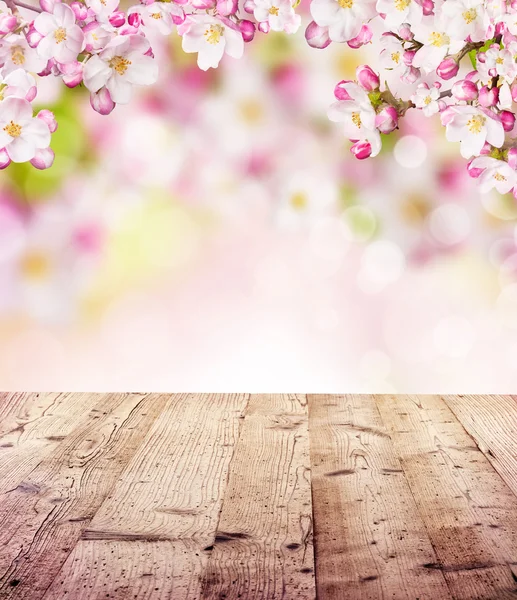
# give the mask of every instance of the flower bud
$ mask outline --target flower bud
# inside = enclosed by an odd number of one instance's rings
[[[474,158],[468,162],[467,167],[467,171],[470,177],[474,178],[478,178],[483,172],[484,170],[485,169],[472,167],[472,162],[476,159]]]
[[[103,87],[98,92],[90,94],[90,103],[93,109],[97,112],[102,115],[107,115],[111,113],[115,107],[115,103],[113,101],[107,88]]]
[[[489,89],[485,84],[479,91],[478,101],[480,105],[486,108],[492,107],[496,105],[498,101],[499,97],[499,89],[495,86]]]
[[[452,87],[452,93],[455,99],[468,102],[472,101],[476,99],[478,95],[478,89],[476,84],[472,81],[465,79],[455,83]]]
[[[26,37],[28,44],[31,48],[36,48],[41,40],[44,36],[34,29],[33,24],[31,24],[28,29],[26,35]]]
[[[349,47],[353,49],[357,49],[369,43],[373,37],[373,33],[368,25],[363,25],[359,33],[356,37],[352,39],[347,42]]]
[[[245,0],[243,7],[244,11],[248,13],[249,14],[253,14],[256,6],[255,0]]]
[[[423,11],[424,16],[429,16],[433,14],[434,8],[434,4],[433,0],[422,0],[421,4]]]
[[[414,35],[408,23],[403,23],[400,27],[398,33],[399,36],[405,41],[412,41],[414,37]]]
[[[109,22],[113,27],[117,28],[122,27],[125,23],[125,13],[122,11],[114,11],[109,17]]]
[[[356,141],[350,149],[351,153],[359,160],[363,160],[370,157],[372,152],[371,144],[366,141]]]
[[[57,130],[58,124],[53,113],[50,110],[44,109],[37,113],[37,118],[43,121],[47,126],[50,132],[53,133]]]
[[[6,35],[14,31],[18,24],[18,20],[16,16],[11,14],[4,13],[0,13],[0,35]]]
[[[380,84],[380,80],[378,75],[367,65],[363,65],[356,68],[356,75],[358,82],[364,90],[369,91],[373,91],[379,88]]]
[[[73,61],[75,62],[60,64],[59,67],[62,74],[62,79],[65,85],[70,88],[73,88],[79,85],[83,80],[83,64],[77,61]]]
[[[50,168],[54,162],[55,154],[51,148],[45,148],[36,150],[36,154],[30,161],[31,165],[40,170],[44,170]]]
[[[255,24],[249,20],[245,19],[239,22],[239,28],[243,37],[244,42],[250,42],[254,39],[255,33]]]
[[[88,16],[88,8],[81,2],[75,1],[70,4],[70,7],[74,13],[75,16],[78,21],[85,21]]]
[[[195,8],[201,10],[208,10],[216,7],[216,0],[192,0],[191,5]]]
[[[459,66],[457,62],[451,57],[450,57],[443,60],[439,65],[436,70],[437,75],[441,78],[445,80],[449,80],[456,76],[459,70]]]
[[[510,147],[508,151],[508,156],[507,161],[509,165],[512,169],[517,170],[517,148],[513,147]]]
[[[11,162],[11,160],[5,148],[1,149],[0,150],[0,170],[2,170],[9,166]]]
[[[353,83],[349,80],[342,80],[342,81],[338,83],[335,87],[334,92],[334,96],[335,96],[337,100],[347,101],[352,99],[346,90],[344,86],[348,83]]]
[[[47,12],[52,13],[54,9],[55,4],[59,3],[62,1],[60,0],[39,0],[39,2],[41,9],[45,12]]]
[[[232,15],[236,13],[238,9],[238,0],[217,0],[216,5],[218,14],[223,16],[227,16]]]
[[[270,27],[269,22],[265,21],[261,21],[263,22],[258,23],[258,30],[261,32],[266,34],[269,33]]]
[[[132,27],[138,29],[142,23],[141,16],[138,12],[133,12],[128,15],[128,24]]]
[[[515,125],[516,117],[512,112],[503,109],[499,115],[504,131],[508,132],[512,131]]]
[[[385,105],[375,117],[375,126],[381,133],[385,134],[389,134],[397,128],[398,124],[398,114],[395,108],[390,105]]]
[[[309,46],[313,48],[322,49],[326,48],[331,42],[328,32],[328,27],[319,26],[312,20],[307,27],[305,33],[305,38]]]

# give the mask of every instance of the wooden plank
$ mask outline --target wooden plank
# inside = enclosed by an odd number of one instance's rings
[[[0,496],[0,597],[36,600],[42,596],[57,574],[85,528],[115,483],[117,478],[166,402],[168,397],[157,395],[125,394],[92,395],[91,402],[96,401],[87,418],[49,455],[45,457],[21,484]]]
[[[44,457],[49,455],[78,424],[80,419],[92,408],[92,398],[89,394],[49,393],[1,393],[0,398],[0,493],[14,488],[29,474]]]
[[[176,395],[157,420],[139,450],[120,477],[117,485],[98,512],[45,596],[45,600],[69,598],[76,600],[104,597],[125,600],[129,598],[198,599],[200,592],[200,578],[214,540],[231,457],[238,438],[243,412],[248,400],[248,395]]]
[[[496,395],[485,396],[475,395],[462,395],[460,396],[443,396],[444,400],[469,434],[473,437],[477,444],[488,460],[514,493],[517,495],[517,397]]]
[[[350,396],[309,395],[309,428],[311,451],[313,505],[315,528],[316,575],[318,598],[351,600],[388,598],[393,599],[447,600],[451,597],[442,573],[427,566],[436,563],[437,559],[400,464],[372,396]]]
[[[287,395],[256,395],[251,398],[245,417],[240,437],[232,463],[216,538],[204,576],[201,599],[238,599],[293,598],[315,599],[315,594],[309,450],[307,406],[305,396]]]
[[[376,396],[377,404],[390,434],[439,560],[428,568],[442,571],[455,599],[490,600],[516,597],[517,587],[514,570],[517,563],[517,505],[513,493],[499,476],[441,398],[428,396]]]

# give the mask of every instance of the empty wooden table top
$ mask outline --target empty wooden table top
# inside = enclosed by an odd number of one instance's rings
[[[517,396],[371,396],[361,395],[34,394],[0,394],[0,598],[40,600],[140,599],[144,600],[221,599],[477,599],[496,600],[517,597]]]

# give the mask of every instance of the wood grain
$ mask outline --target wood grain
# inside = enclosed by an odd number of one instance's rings
[[[90,394],[4,393],[0,395],[0,494],[17,486],[36,466],[42,459],[50,454],[78,425],[81,419],[85,417],[92,406],[92,398]]]
[[[480,449],[495,469],[517,496],[517,397],[496,395],[489,396],[471,395],[463,395],[461,396],[443,396],[444,400],[466,430],[473,438]]]
[[[76,423],[77,427],[66,437],[52,453],[45,457],[21,483],[0,497],[0,597],[37,599],[42,597],[75,545],[81,534],[115,483],[118,476],[165,403],[165,397],[157,395],[118,394],[90,395],[91,410],[86,421]]]
[[[156,420],[154,426],[121,476],[112,494],[106,499],[46,595],[45,600],[60,600],[67,597],[76,599],[106,597],[122,599],[137,597],[150,587],[144,577],[152,577],[154,598],[199,598],[202,572],[215,539],[220,509],[228,475],[229,466],[239,434],[240,424],[248,399],[248,395],[175,395]],[[137,556],[139,565],[133,565]]]
[[[314,564],[312,537],[312,519],[307,405],[305,396],[289,395],[254,395],[251,400],[246,412],[239,441],[232,462],[216,538],[204,576],[201,598],[206,599],[234,599],[259,600],[264,598],[315,599]]]
[[[454,598],[488,600],[515,598],[517,593],[515,570],[517,563],[517,522],[516,497],[496,472],[441,398],[429,396],[377,396],[376,401],[390,434],[437,555],[439,561],[427,567],[443,572]]]
[[[427,568],[437,559],[399,462],[372,397],[349,395],[345,396],[309,395],[309,425],[311,448],[313,506],[315,525],[316,574],[318,598],[339,599],[378,599],[382,598],[431,600],[452,598],[440,570]]]

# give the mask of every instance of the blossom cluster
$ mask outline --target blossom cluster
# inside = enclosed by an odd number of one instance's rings
[[[329,108],[329,119],[344,123],[345,133],[352,143],[351,151],[359,160],[377,155],[382,147],[382,134],[388,134],[398,127],[399,121],[410,109],[420,110],[427,116],[439,114],[448,142],[460,142],[460,154],[466,159],[469,174],[478,180],[482,193],[494,189],[503,194],[511,192],[517,197],[517,135],[513,103],[517,98],[517,2],[494,0],[312,0],[311,13],[314,20],[308,27],[306,36],[310,44],[322,48],[333,42],[345,42],[354,49],[368,43],[377,35],[380,50],[379,63],[374,69],[367,65],[357,68],[356,81],[342,81],[335,88],[336,102]]]
[[[376,69],[366,65],[357,69],[357,81],[341,81],[335,88],[336,102],[329,108],[329,119],[344,123],[345,134],[352,142],[351,152],[360,159],[376,156],[382,148],[382,135],[391,133],[408,110],[419,109],[428,117],[439,113],[448,141],[459,142],[461,155],[468,160],[468,173],[479,180],[482,192],[494,188],[501,193],[517,192],[517,147],[513,103],[517,98],[517,2],[498,0],[312,0],[309,8],[312,19],[304,34],[311,47],[324,49],[331,43],[345,43],[354,50],[370,43],[376,37],[381,49]],[[296,10],[300,0],[144,0],[123,10],[118,0],[39,0],[39,7],[16,0],[0,1],[0,168],[4,168],[12,162],[30,162],[38,168],[47,168],[54,162],[49,138],[58,125],[50,111],[42,110],[35,117],[32,105],[37,93],[36,77],[56,76],[68,87],[85,86],[90,93],[91,108],[106,116],[118,105],[130,102],[134,86],[154,84],[159,76],[150,41],[155,34],[167,35],[175,31],[181,36],[183,51],[197,54],[198,66],[204,70],[217,67],[225,54],[240,59],[246,43],[253,40],[256,32],[282,31],[295,34],[302,21]]]

